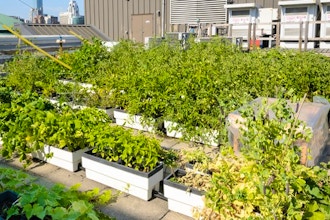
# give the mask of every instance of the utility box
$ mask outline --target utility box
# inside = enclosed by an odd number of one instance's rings
[[[259,15],[257,21],[257,31],[260,32],[256,34],[259,36],[269,35],[270,36],[274,34],[274,29],[272,22],[277,21],[279,18],[278,13],[278,9],[272,8],[259,8]]]
[[[330,49],[330,0],[322,0],[320,1],[321,5],[321,20],[322,22],[320,26],[320,38],[323,39],[329,38],[326,40],[322,40],[320,42],[320,48],[323,49]]]
[[[248,37],[252,33],[249,33],[249,25],[250,23],[255,24],[257,19],[259,15],[258,10],[259,6],[257,4],[253,3],[245,3],[243,4],[228,4],[224,6],[227,10],[228,19],[228,23],[232,26],[231,33],[231,37],[242,37],[244,42],[243,43],[243,47],[247,47],[247,43]]]
[[[317,19],[317,5],[316,0],[296,0],[294,1],[279,1],[278,4],[280,7],[281,22],[280,39],[281,39],[280,46],[284,48],[299,49],[299,39],[308,40],[304,38],[315,38],[316,34],[316,26],[315,22]],[[307,49],[311,49],[315,47],[315,42],[307,42]]]

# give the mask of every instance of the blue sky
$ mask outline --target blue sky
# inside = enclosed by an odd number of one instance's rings
[[[29,19],[30,15],[30,8],[18,0],[0,0],[0,14],[18,16],[25,19]],[[43,0],[44,15],[45,14],[52,15],[58,17],[60,12],[64,12],[66,11],[69,4],[70,0]],[[79,7],[79,11],[82,16],[84,13],[84,0],[76,0],[77,3]],[[35,0],[21,0],[32,7],[36,6]]]

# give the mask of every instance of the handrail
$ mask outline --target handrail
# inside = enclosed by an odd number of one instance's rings
[[[290,22],[281,22],[281,21],[249,23],[225,24],[218,24],[214,26],[225,30],[221,36],[233,37],[233,30],[235,27],[239,27],[235,30],[245,31],[243,35],[244,36],[236,36],[239,37],[243,37],[243,39],[248,45],[247,50],[255,49],[255,45],[249,45],[255,41],[253,40],[268,40],[269,42],[274,41],[276,47],[280,47],[280,42],[284,41],[297,42],[299,51],[304,51],[308,50],[307,45],[310,42],[330,42],[330,36],[315,36],[310,37],[308,33],[311,25],[319,25],[318,31],[319,29],[321,32],[322,25],[330,24],[330,21],[317,20],[317,21]],[[297,36],[280,36],[281,26],[286,26],[287,25],[295,25],[297,29]],[[276,29],[276,33],[266,37],[263,35],[257,34],[257,31],[260,31],[262,26],[268,26]],[[243,26],[245,28],[239,28]]]

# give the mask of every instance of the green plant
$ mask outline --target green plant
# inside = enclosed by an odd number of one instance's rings
[[[53,93],[51,98],[55,98],[56,99],[61,103],[66,103],[79,104],[84,105],[90,94],[90,93],[87,88],[85,88],[80,85],[76,82],[72,82],[64,83],[60,82],[55,83],[54,88],[54,93]]]
[[[21,171],[18,171],[10,168],[4,167],[0,167],[0,192],[4,192],[6,190],[11,190],[20,192],[20,191],[24,190],[24,188],[32,183],[37,179]]]
[[[72,79],[81,82],[93,82],[95,77],[102,73],[109,65],[110,52],[108,50],[103,44],[100,39],[94,38],[92,42],[84,42],[80,48],[72,53],[68,54],[62,54],[60,59],[66,63],[70,63],[72,67],[72,71],[67,71],[61,75],[67,78]],[[106,66],[103,64],[106,63]]]
[[[35,55],[28,52],[23,53],[23,54],[15,56],[14,60],[8,63],[5,68],[8,73],[7,80],[7,85],[13,87],[15,91],[18,91],[22,93],[26,91],[31,91],[40,93],[48,96],[55,91],[53,91],[53,86],[58,78],[57,74],[59,70],[59,66],[54,62],[48,58],[41,56]]]
[[[1,189],[9,189],[18,193],[19,197],[18,201],[6,211],[7,219],[19,215],[24,216],[28,219],[37,217],[39,219],[105,219],[96,209],[96,205],[103,205],[107,203],[112,199],[116,198],[117,195],[112,195],[110,189],[100,193],[98,188],[83,192],[79,191],[80,184],[77,184],[68,189],[63,186],[64,185],[56,184],[49,188],[39,185],[34,183],[35,178],[32,177],[25,173],[9,168],[0,168],[1,173],[0,177]]]
[[[67,106],[54,107],[50,102],[39,97],[35,94],[30,93],[26,93],[16,97],[9,103],[1,103],[0,107],[3,111],[0,115],[2,120],[1,127],[1,135],[3,139],[3,146],[0,150],[3,157],[10,158],[17,155],[24,165],[28,165],[31,161],[30,153],[40,150],[46,144],[61,148],[65,148],[71,152],[88,147],[90,146],[87,140],[89,134],[98,124],[106,124],[111,121],[108,116],[103,112],[93,108],[88,108],[81,110],[75,110]]]
[[[148,172],[155,168],[159,164],[160,160],[160,156],[161,148],[158,140],[154,138],[147,137],[142,134],[133,135],[131,131],[118,126],[110,126],[106,124],[104,125],[100,125],[96,127],[90,133],[88,141],[93,148],[92,152],[98,156],[107,160],[117,162],[126,166],[131,167],[137,170]]]
[[[123,109],[129,113],[142,115],[145,124],[157,125],[164,120],[176,122],[184,134],[184,139],[206,142],[210,139],[207,133],[212,132],[220,145],[225,144],[227,139],[226,120],[227,115],[244,104],[258,97],[275,97],[280,88],[287,90],[293,89],[295,95],[301,96],[306,93],[309,100],[315,95],[320,95],[330,99],[330,65],[329,58],[321,55],[310,52],[300,53],[296,51],[276,49],[266,50],[258,50],[248,53],[244,53],[220,38],[215,38],[210,42],[189,42],[189,49],[183,51],[178,44],[165,41],[160,44],[154,45],[147,49],[142,45],[125,39],[109,51],[97,40],[90,44],[85,44],[78,50],[73,53],[67,53],[61,54],[60,59],[72,65],[73,70],[69,71],[62,69],[47,59],[30,54],[16,59],[7,65],[11,68],[8,84],[18,91],[34,90],[46,94],[65,93],[72,93],[72,89],[55,88],[59,86],[54,79],[67,78],[82,82],[91,82],[95,87],[94,94],[77,94],[78,100],[95,107],[113,107]],[[71,99],[74,97],[67,97],[63,94],[63,97]]]
[[[261,104],[244,109],[241,113],[244,119],[241,130],[242,156],[238,157],[234,155],[232,150],[224,149],[218,158],[212,177],[212,186],[206,195],[206,203],[207,207],[201,215],[208,218],[243,219],[328,219],[330,215],[330,178],[325,167],[316,166],[311,168],[300,164],[300,149],[297,143],[298,139],[308,141],[311,136],[310,131],[297,117],[284,99],[279,99],[270,105],[266,100]],[[275,113],[275,118],[268,117],[271,111]]]
[[[6,120],[1,127],[2,128],[1,133],[3,141],[3,145],[0,150],[3,157],[7,158],[11,158],[16,154],[20,160],[28,164],[30,160],[29,154],[33,151],[40,149],[45,143],[44,129],[38,127],[39,124],[43,122],[48,112],[54,112],[57,110],[49,102],[37,96],[37,94],[25,93],[12,100],[10,104],[1,104],[1,108],[6,107],[1,115],[1,120]]]
[[[72,152],[89,146],[88,138],[91,132],[100,124],[106,124],[110,122],[110,118],[103,112],[97,109],[93,108],[87,108],[80,110],[74,110],[68,106],[64,106],[59,113],[53,113],[49,112],[42,123],[37,127],[46,129],[46,133],[45,142],[50,145],[60,148],[65,148]]]

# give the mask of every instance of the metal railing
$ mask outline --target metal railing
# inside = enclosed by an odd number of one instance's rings
[[[257,46],[256,41],[268,41],[268,47],[280,47],[281,42],[287,42],[285,41],[293,42],[297,42],[299,51],[306,51],[308,43],[313,42],[330,42],[330,36],[320,36],[322,26],[328,24],[330,29],[330,21],[306,21],[302,22],[281,22],[259,23],[233,24],[226,24],[216,25],[220,33],[219,34],[220,36],[229,37],[243,37],[243,41],[247,44],[246,50],[255,49]],[[281,37],[281,25],[294,25],[298,26],[299,34],[293,36],[289,36]],[[263,29],[258,27],[263,27],[267,25],[273,33],[266,35],[259,34]],[[234,30],[240,30],[241,36],[237,36],[233,35]],[[312,25],[314,28],[313,33],[311,38],[309,32]],[[241,29],[237,29],[240,25]]]

